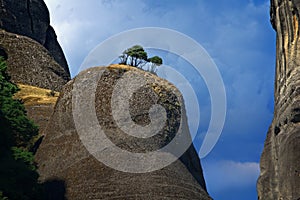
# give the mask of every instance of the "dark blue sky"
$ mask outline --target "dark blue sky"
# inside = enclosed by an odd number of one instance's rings
[[[118,33],[129,29],[153,26],[173,29],[182,32],[195,40],[205,48],[218,67],[223,79],[227,96],[227,113],[225,125],[221,136],[216,145],[209,155],[202,159],[202,163],[209,192],[212,197],[217,200],[240,200],[257,199],[256,192],[256,182],[259,172],[259,161],[267,131],[272,119],[273,107],[273,95],[275,64],[275,32],[272,28],[269,21],[269,0],[189,0],[185,1],[177,0],[164,0],[160,1],[140,0],[123,1],[119,0],[89,0],[84,2],[77,0],[45,0],[51,12],[51,22],[57,33],[59,41],[66,55],[72,75],[76,75],[83,60],[92,49],[109,37]],[[185,74],[191,82],[196,91],[201,109],[201,121],[197,136],[194,143],[199,151],[210,117],[210,104],[208,92],[202,80],[193,76],[193,72],[184,69]],[[168,65],[172,65],[180,71],[184,65],[188,69],[188,64],[184,61],[168,55],[165,59]]]

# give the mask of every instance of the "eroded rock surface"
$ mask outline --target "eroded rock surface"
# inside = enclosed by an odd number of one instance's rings
[[[83,86],[82,90],[91,90],[89,84],[92,74],[102,74],[96,86],[94,106],[97,119],[107,138],[120,148],[124,150],[136,153],[144,153],[151,152],[164,147],[178,134],[186,135],[187,142],[190,138],[185,113],[181,108],[183,104],[182,96],[172,84],[149,73],[131,67],[115,65],[107,68],[101,67],[91,68],[81,73],[65,85],[56,104],[54,112],[45,131],[45,137],[36,155],[41,181],[45,182],[53,180],[59,180],[65,183],[66,198],[71,200],[76,199],[170,199],[194,199],[205,200],[212,199],[207,194],[200,161],[192,144],[183,155],[170,165],[158,170],[146,173],[131,173],[119,171],[104,165],[88,152],[80,138],[74,122],[74,102],[85,103],[80,101],[75,101],[74,90],[76,81],[80,81]],[[120,129],[113,117],[111,104],[113,91],[118,81],[125,73],[132,77],[142,75],[149,82],[134,92],[129,101],[130,117],[123,120],[131,120],[142,126],[149,124],[149,108],[156,102],[166,109],[167,120],[161,131],[154,136],[147,138],[138,138],[127,134]],[[87,127],[90,131],[83,132],[88,136],[98,127],[91,125]],[[110,157],[113,161],[119,155],[111,153]],[[91,123],[90,119],[83,119],[87,123]],[[131,82],[127,81],[127,86],[131,87]],[[127,164],[119,162],[121,167]],[[97,133],[93,136],[97,140]],[[75,113],[80,116],[84,113]],[[82,112],[89,112],[88,109]],[[106,147],[103,151],[107,151]]]
[[[57,63],[49,53],[46,48],[37,42],[27,37],[7,32],[3,30],[0,30],[0,47],[4,50],[7,55],[7,59],[6,61],[8,66],[7,70],[11,77],[13,82],[25,84],[35,86],[42,88],[51,89],[56,91],[60,91],[63,85],[69,80],[69,76],[62,66]]]
[[[57,40],[56,34],[50,24],[49,12],[43,0],[0,0],[0,28],[9,32],[29,37],[34,40],[38,42],[46,48],[54,58],[56,62],[60,64],[63,68],[70,79],[70,74],[68,66],[65,57],[61,48]]]
[[[260,164],[261,168],[261,173],[259,178],[257,187],[259,199],[263,200],[274,199],[281,199],[296,200],[300,199],[300,109],[300,54],[299,17],[300,1],[296,0],[271,0],[271,20],[273,27],[277,32],[276,69],[275,92],[275,108],[273,121],[269,129],[265,145]]]

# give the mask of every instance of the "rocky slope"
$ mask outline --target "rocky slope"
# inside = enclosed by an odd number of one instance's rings
[[[47,125],[53,112],[55,104],[57,100],[59,94],[60,93],[49,90],[28,85],[18,84],[20,91],[15,94],[13,98],[20,99],[24,102],[25,107],[28,115],[30,119],[34,121],[36,125],[38,125],[40,134],[41,132],[42,134]]]
[[[55,32],[50,25],[50,21],[49,14],[48,10],[43,0],[0,0],[0,29],[6,30],[8,32],[26,36],[38,42],[46,48],[54,58],[56,62],[60,64],[63,68],[68,77],[70,77],[70,73],[65,57],[61,48],[57,40]]]
[[[83,131],[86,137],[93,137],[92,142],[96,140],[99,132],[92,133],[100,125],[105,134],[113,144],[126,151],[137,153],[144,153],[151,152],[164,147],[179,133],[186,136],[190,140],[185,113],[181,111],[183,103],[182,96],[175,87],[166,81],[146,72],[127,66],[114,65],[107,68],[99,67],[89,69],[81,73],[67,84],[63,88],[50,121],[45,131],[45,137],[36,155],[41,181],[45,182],[54,181],[60,184],[50,186],[49,192],[55,200],[61,198],[74,199],[193,199],[206,200],[211,199],[207,194],[199,158],[193,146],[189,147],[182,156],[170,165],[158,170],[146,173],[132,173],[119,171],[107,166],[95,158],[97,153],[101,153],[107,150],[106,148],[98,152],[91,154],[87,147],[83,145],[83,141],[79,133]],[[161,130],[157,135],[146,138],[138,138],[124,133],[118,125],[116,120],[112,115],[112,107],[111,107],[113,91],[120,79],[124,74],[134,77],[141,75],[147,80],[147,84],[135,91],[129,101],[129,108],[130,118],[121,118],[125,122],[131,120],[143,127],[150,123],[149,109],[156,101],[166,109],[166,122]],[[74,96],[74,89],[79,82],[84,87],[79,87],[79,93],[91,90],[89,82],[95,74],[102,74],[96,85],[95,96],[95,116],[98,122],[94,125],[90,124],[87,130],[76,126],[74,117],[84,114],[80,112],[74,115],[76,95]],[[127,167],[126,163],[120,162],[117,158],[119,153],[109,153],[110,161],[115,161],[119,167]],[[130,80],[126,84],[129,88],[133,87]],[[82,119],[89,124],[91,119]],[[101,141],[95,145],[98,149]],[[89,109],[82,112],[89,113]],[[57,191],[66,191],[64,194]]]
[[[63,68],[58,64],[44,47],[37,42],[27,37],[7,32],[3,30],[0,30],[0,46],[6,51],[7,57],[8,72],[11,76],[13,82],[17,83],[21,83],[25,84],[54,90],[59,91],[65,83],[69,80],[69,76]]]
[[[261,171],[257,187],[259,199],[281,199],[296,200],[300,199],[300,48],[299,25],[299,17],[300,1],[292,0],[271,0],[271,21],[273,26],[277,33],[276,71],[275,90],[275,109],[273,121],[269,129],[260,163]]]

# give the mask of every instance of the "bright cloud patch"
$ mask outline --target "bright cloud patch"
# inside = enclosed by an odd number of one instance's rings
[[[218,192],[235,189],[237,191],[242,188],[245,188],[251,186],[255,186],[256,181],[259,175],[259,163],[251,162],[247,162],[241,163],[243,162],[225,161],[219,161],[215,162],[203,162],[203,166],[206,180],[209,189],[213,190],[213,192]]]

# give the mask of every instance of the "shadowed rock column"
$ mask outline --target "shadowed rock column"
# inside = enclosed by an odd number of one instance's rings
[[[271,0],[271,21],[273,28],[277,31],[276,40],[276,69],[275,92],[275,108],[273,121],[268,132],[263,153],[260,160],[261,173],[258,182],[257,187],[259,199],[281,199],[296,200],[300,199],[300,109],[300,55],[299,18],[300,0]]]

